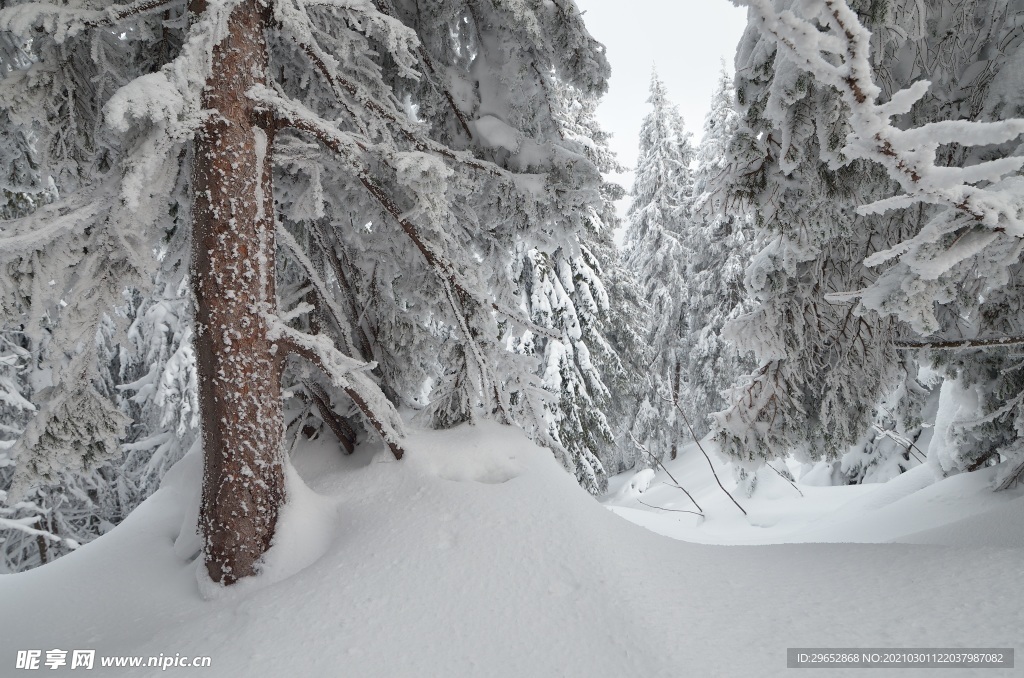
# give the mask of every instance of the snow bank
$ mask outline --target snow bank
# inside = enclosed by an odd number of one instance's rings
[[[167,484],[113,532],[46,567],[0,580],[0,675],[12,673],[17,649],[96,649],[99,655],[210,655],[212,669],[94,669],[90,675],[143,676],[185,673],[232,677],[329,676],[394,677],[651,676],[772,676],[785,674],[787,646],[1014,646],[1024,622],[1020,590],[996,584],[1020,569],[1020,548],[974,550],[912,544],[818,544],[740,547],[707,546],[666,539],[618,518],[580,490],[546,450],[536,448],[515,431],[487,424],[444,432],[418,433],[409,440],[407,461],[395,462],[382,450],[364,449],[346,459],[330,446],[311,445],[294,456],[295,469],[317,496],[302,496],[293,515],[282,518],[279,573],[292,569],[291,576],[205,601],[200,597],[194,561],[178,534],[194,497],[193,474],[177,468]],[[710,525],[757,527],[701,490]],[[658,501],[654,494],[667,491],[659,476],[638,478],[629,493]],[[752,522],[773,520],[766,508]],[[985,669],[976,675],[994,677],[1001,672]]]

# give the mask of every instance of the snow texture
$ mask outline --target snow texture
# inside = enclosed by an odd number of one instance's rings
[[[1020,591],[990,583],[1020,569],[1022,490],[991,495],[983,472],[938,481],[926,466],[885,485],[803,489],[808,498],[802,501],[784,481],[762,483],[746,520],[709,483],[693,489],[709,515],[700,532],[692,526],[698,518],[643,509],[628,495],[613,510],[664,534],[731,543],[820,539],[825,531],[833,541],[904,541],[909,543],[713,547],[664,538],[621,519],[596,503],[541,450],[510,428],[487,423],[410,437],[408,462],[395,463],[381,445],[346,459],[315,443],[296,452],[295,468],[318,495],[291,492],[279,539],[262,576],[246,588],[203,601],[195,582],[197,563],[176,553],[173,545],[194,492],[198,467],[190,456],[169,474],[162,488],[113,532],[44,568],[0,578],[0,606],[23,611],[0,620],[0,666],[12,666],[18,648],[96,648],[100,654],[211,655],[213,676],[354,676],[671,676],[783,676],[787,646],[1014,646],[1024,619]],[[661,474],[643,496],[654,504],[671,505],[682,493],[660,484]],[[163,676],[159,669],[97,669],[91,675]],[[682,478],[701,477],[686,451],[671,469]],[[836,514],[813,524],[807,517],[831,506]],[[1011,675],[987,669],[957,675]],[[804,522],[803,539],[791,533]]]

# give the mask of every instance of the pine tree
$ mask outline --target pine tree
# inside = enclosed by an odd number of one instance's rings
[[[728,150],[739,130],[739,116],[735,108],[735,94],[732,79],[723,66],[704,125],[703,136],[696,155],[696,167],[689,225],[693,254],[686,287],[690,329],[685,401],[697,436],[702,438],[709,430],[708,415],[725,407],[721,392],[735,383],[742,374],[751,368],[749,357],[741,356],[735,347],[721,336],[726,322],[749,310],[743,282],[744,272],[753,252],[753,231],[748,214],[727,199]]]
[[[849,161],[843,154],[848,126],[839,93],[818,83],[772,41],[753,18],[737,54],[737,93],[742,119],[730,152],[726,199],[740,203],[753,214],[759,250],[746,272],[746,283],[755,307],[726,325],[724,336],[755,355],[756,369],[738,381],[725,410],[715,415],[714,429],[725,453],[750,469],[794,453],[800,461],[836,460],[860,440],[871,424],[875,405],[901,380],[901,359],[894,342],[902,333],[899,323],[872,312],[857,313],[854,304],[831,301],[826,295],[863,288],[876,275],[862,263],[866,253],[899,241],[907,232],[902,219],[856,215],[856,205],[893,194],[894,186],[880,167],[864,161]]]
[[[276,529],[277,514],[286,497],[282,387],[314,367],[333,392],[326,395],[343,414],[351,411],[400,458],[402,427],[396,405],[416,399],[428,380],[434,383],[428,414],[442,426],[489,416],[536,431],[548,430],[533,365],[505,350],[513,328],[562,339],[521,313],[513,252],[580,252],[575,226],[550,217],[566,190],[596,194],[601,180],[593,165],[559,134],[557,87],[574,87],[588,97],[603,91],[608,67],[572,2],[536,4],[515,0],[488,5],[442,0],[412,10],[383,0],[375,5],[317,5],[249,0],[219,3],[147,0],[100,10],[28,3],[0,11],[0,30],[32,37],[39,63],[7,75],[0,104],[16,128],[38,135],[42,171],[54,179],[60,198],[4,229],[3,257],[26,269],[26,280],[2,279],[5,319],[13,316],[18,291],[30,286],[30,335],[39,336],[38,318],[49,318],[53,392],[19,442],[18,461],[23,489],[68,466],[87,470],[115,456],[128,419],[102,391],[101,357],[92,338],[127,288],[151,297],[161,241],[188,248],[205,472],[201,515],[206,571],[212,581],[227,584],[255,573]],[[566,459],[571,455],[559,441],[541,437]],[[92,282],[85,295],[76,281]]]
[[[957,341],[894,342],[895,335],[952,331],[961,334],[979,319],[978,304],[1001,294],[1020,255],[1015,233],[1021,230],[1024,201],[1019,176],[1024,160],[1015,149],[1024,121],[1009,119],[1004,105],[993,108],[987,121],[977,120],[999,90],[991,88],[1004,67],[1019,58],[1021,42],[1014,3],[964,1],[939,8],[911,2],[887,3],[838,1],[799,3],[743,0],[751,9],[751,22],[771,45],[758,45],[754,32],[739,55],[755,76],[740,92],[751,122],[763,112],[780,133],[777,155],[760,142],[773,139],[771,134],[749,137],[750,157],[781,158],[794,170],[814,164],[810,155],[794,164],[789,151],[800,148],[795,122],[812,121],[818,129],[818,157],[840,181],[836,188],[848,187],[847,172],[860,164],[862,180],[881,167],[886,175],[855,193],[869,204],[856,204],[857,219],[870,225],[850,232],[871,234],[867,242],[845,239],[854,249],[837,251],[825,261],[844,270],[868,269],[826,298],[832,304],[851,304],[848,316],[860,324],[876,315],[889,329],[868,333],[878,348],[862,357],[885,356],[892,347],[957,345]],[[721,421],[728,448],[735,451],[773,426],[771,453],[799,441],[802,432],[795,426],[807,413],[793,397],[809,389],[779,358],[767,362],[740,394],[747,404],[726,413]],[[835,379],[840,395],[855,394],[864,403],[885,393],[887,380],[857,369],[852,382]],[[739,191],[750,196],[778,195],[767,214],[778,214],[788,187],[771,188],[770,162],[753,163],[749,176],[764,175]],[[783,288],[771,275],[780,267],[755,265],[750,274],[755,290]],[[911,382],[915,371],[894,356],[890,361],[860,360],[860,364],[894,365],[895,381]],[[847,440],[870,419],[859,414],[841,426],[839,440]],[[1023,467],[1015,466],[1013,445],[1002,446],[1010,481]],[[784,238],[767,254],[786,255],[794,238]],[[761,358],[787,343],[762,339]],[[815,108],[800,104],[815,90],[826,96]],[[987,341],[967,339],[966,345],[985,349]],[[813,189],[813,176],[803,175],[799,184]],[[765,61],[776,48],[779,56]],[[814,206],[813,194],[804,203]]]
[[[664,86],[654,73],[651,84],[649,101],[653,110],[644,118],[640,136],[640,150],[628,219],[624,260],[627,268],[634,271],[640,283],[648,313],[644,334],[650,348],[650,362],[642,374],[650,377],[644,398],[639,407],[631,435],[656,458],[674,457],[684,430],[676,408],[686,372],[688,324],[684,296],[686,270],[692,253],[684,239],[684,225],[687,218],[686,210],[692,183],[690,168],[694,153],[677,108],[669,102]]]

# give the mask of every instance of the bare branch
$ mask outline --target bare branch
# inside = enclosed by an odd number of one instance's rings
[[[701,518],[705,517],[703,513],[694,512],[694,511],[675,509],[671,509],[655,506],[648,504],[637,498],[637,501],[641,504],[650,508],[663,511],[670,512],[686,513],[700,516]]]
[[[746,511],[728,491],[721,482],[709,456],[696,436],[694,430],[684,412],[677,402],[673,402],[669,399],[662,398],[668,402],[671,402],[679,413],[690,432],[691,436],[709,464],[717,484],[724,493],[726,494],[745,516],[748,515]]]
[[[321,418],[333,432],[347,455],[353,454],[356,437],[356,433],[344,418],[336,413],[331,405],[329,396],[324,388],[315,382],[308,382],[304,384],[320,414]]]
[[[911,340],[898,340],[894,343],[896,348],[904,350],[931,349],[956,350],[962,350],[976,348],[1024,345],[1024,337],[997,337],[982,339],[930,340],[915,341]]]
[[[803,492],[798,488],[794,482],[784,475],[784,474],[769,463],[766,462],[766,466],[772,470],[782,478],[788,482],[800,495],[801,497],[805,496]]]
[[[636,439],[631,431],[629,434],[634,444],[661,468],[675,484],[675,487],[683,491],[699,511],[703,512],[703,510],[688,491],[677,481],[671,473],[658,458],[653,455],[645,446]]]

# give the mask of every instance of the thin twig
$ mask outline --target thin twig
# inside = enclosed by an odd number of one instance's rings
[[[648,504],[637,498],[637,501],[641,504],[650,508],[663,511],[672,512],[686,513],[701,516],[699,517],[705,518],[704,513],[698,513],[693,511],[676,509],[671,509],[655,506]]]
[[[785,480],[799,493],[801,497],[805,496],[803,492],[796,486],[794,482],[785,476],[784,474],[767,462],[764,464]]]
[[[690,494],[674,477],[671,473],[658,458],[653,455],[645,446],[638,441],[631,431],[629,434],[634,443],[639,449],[650,457],[657,465],[661,467],[678,488],[684,492],[695,506],[703,513],[703,510]]]
[[[711,469],[717,484],[721,489],[732,501],[743,514],[747,516],[747,512],[724,486],[721,482],[717,473],[709,456],[698,439],[692,426],[682,409],[676,401],[673,404],[679,413],[690,432],[695,443],[702,453],[707,461]],[[664,400],[671,402],[669,398]]]
[[[918,462],[923,464],[924,460],[920,458],[915,454],[911,452],[911,448],[917,450],[921,455],[926,456],[910,439],[900,436],[893,431],[884,429],[877,425],[874,425],[875,430],[884,437],[888,438],[900,445],[905,446],[906,452]]]

